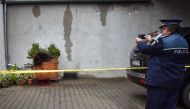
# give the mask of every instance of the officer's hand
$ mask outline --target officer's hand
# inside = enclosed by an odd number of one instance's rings
[[[136,38],[136,43],[141,42],[143,40],[140,38]]]
[[[152,41],[152,37],[150,35],[146,35],[145,38],[148,42],[151,42]]]

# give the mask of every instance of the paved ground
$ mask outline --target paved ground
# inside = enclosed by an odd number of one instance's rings
[[[0,89],[0,109],[144,109],[146,98],[146,92],[144,88],[137,86],[126,79],[77,79],[73,80],[63,80],[56,82],[52,83],[45,83],[32,86],[15,86],[7,88]],[[179,107],[176,109],[184,109]]]

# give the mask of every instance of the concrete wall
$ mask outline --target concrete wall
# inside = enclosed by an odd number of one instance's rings
[[[141,2],[148,2],[151,0],[53,0],[54,4],[55,2],[58,3],[63,3],[67,2],[72,3],[77,3],[75,2],[79,3],[83,3],[86,2],[90,3],[105,2],[138,2],[136,1]],[[47,2],[52,3],[52,0],[4,0],[8,3],[16,3],[14,2],[19,3],[26,3],[31,2],[29,3],[33,2],[37,3],[35,2],[41,3],[41,2],[45,3],[43,2],[49,3]]]
[[[43,5],[12,5],[8,6],[8,37],[9,49],[10,63],[14,63],[18,64],[22,66],[26,63],[31,62],[31,60],[27,59],[27,51],[31,46],[33,42],[38,42],[43,47],[47,47],[49,43],[54,43],[61,51],[61,55],[59,59],[59,69],[68,69],[91,68],[99,68],[122,67],[129,67],[129,58],[131,49],[136,45],[135,41],[135,37],[140,33],[148,33],[157,30],[160,25],[159,19],[172,18],[177,18],[185,20],[184,24],[187,26],[190,26],[190,22],[188,12],[188,1],[181,2],[178,0],[170,0],[174,4],[170,4],[169,0],[160,1],[156,0],[153,0],[152,3],[136,3],[114,4],[77,4]],[[91,76],[100,77],[122,77],[126,76],[126,71],[117,71],[113,72],[98,72],[90,74]]]
[[[0,55],[0,70],[2,70],[6,69],[5,60],[5,48],[4,39],[4,35],[3,20],[3,6],[0,2],[0,52],[1,50]]]

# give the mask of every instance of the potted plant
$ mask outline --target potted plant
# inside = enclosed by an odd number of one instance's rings
[[[50,55],[52,58],[49,62],[50,63],[45,62],[44,64],[47,68],[44,69],[52,70],[56,69],[54,70],[58,69],[58,58],[60,55],[60,50],[54,45],[56,44],[51,44],[49,45],[47,50]],[[49,74],[49,79],[52,80],[57,80],[58,78],[58,72],[52,72],[50,73]]]
[[[6,74],[5,77],[7,81],[8,79],[9,85],[17,85],[17,78],[16,74]]]
[[[20,74],[18,78],[18,85],[22,86],[25,85],[26,81],[25,78],[25,74]]]
[[[17,82],[18,78],[16,74],[14,74],[10,73],[12,74],[7,74],[3,77],[5,77],[6,80],[3,80],[6,81],[7,80],[9,83],[9,85],[17,85]],[[8,70],[14,70],[12,71],[17,70],[19,69],[19,68],[17,64],[12,65],[11,63],[8,67]]]
[[[34,43],[33,42],[32,47],[29,51],[28,49],[28,58],[34,59],[33,60],[33,66],[34,64],[33,68],[37,70],[54,70],[58,69],[58,58],[60,55],[60,50],[54,45],[56,44],[50,44],[47,49],[41,48],[38,43]],[[52,80],[56,80],[58,79],[58,75],[57,72],[53,72],[51,73],[36,73],[37,79],[40,80],[46,80],[48,79]]]
[[[1,74],[0,77],[0,88],[8,87],[9,86],[9,82],[5,77],[5,76]]]
[[[7,87],[9,86],[9,83],[8,82],[2,74],[0,76],[0,88]]]
[[[6,88],[4,87],[9,87],[10,86],[9,82],[6,78],[2,78],[1,81],[1,87]]]
[[[35,78],[36,80],[36,75],[32,73],[30,74],[28,74],[27,81],[28,85],[33,85],[33,82]]]
[[[28,85],[32,85],[33,83],[33,79],[29,78],[27,79]]]

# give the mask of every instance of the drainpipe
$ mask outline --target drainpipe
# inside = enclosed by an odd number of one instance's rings
[[[2,1],[3,7],[3,18],[4,32],[4,39],[5,53],[5,62],[6,68],[9,62],[8,49],[8,44],[7,31],[7,5],[5,1],[5,0]]]

